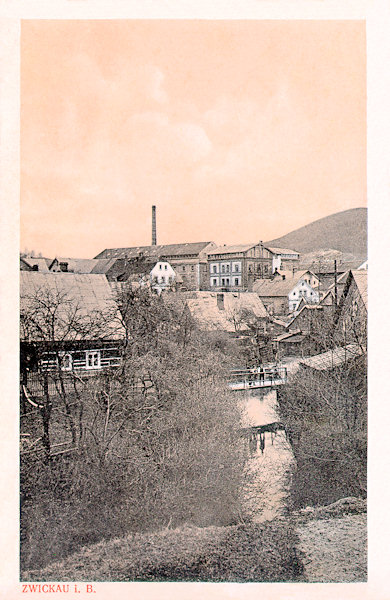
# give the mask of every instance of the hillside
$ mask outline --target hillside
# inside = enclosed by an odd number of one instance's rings
[[[358,259],[367,257],[367,208],[355,208],[330,215],[291,232],[279,238],[266,242],[270,246],[289,248],[296,250],[302,254],[314,252],[320,250],[337,250],[344,254],[351,254]]]

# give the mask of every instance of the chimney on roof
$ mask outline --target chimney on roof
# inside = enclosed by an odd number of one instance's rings
[[[156,207],[154,204],[152,207],[152,246],[156,246],[157,244],[156,224]]]

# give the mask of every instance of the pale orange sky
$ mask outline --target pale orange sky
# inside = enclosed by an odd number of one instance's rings
[[[92,257],[105,248],[151,244],[151,204],[157,204],[158,243],[213,240],[219,243],[243,243],[274,238],[333,212],[366,205],[366,89],[365,26],[363,21],[49,21],[22,21],[21,54],[21,246],[48,256]]]

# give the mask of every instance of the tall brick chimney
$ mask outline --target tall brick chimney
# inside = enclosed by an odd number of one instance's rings
[[[152,207],[152,244],[153,246],[157,245],[156,223],[156,207],[154,204]]]

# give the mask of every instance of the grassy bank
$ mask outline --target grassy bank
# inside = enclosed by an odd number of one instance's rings
[[[228,527],[184,527],[172,530],[167,529],[156,533],[134,534],[118,539],[103,542],[86,547],[62,561],[51,564],[43,569],[22,572],[22,581],[167,581],[240,582],[270,582],[295,581],[299,576],[302,569],[299,554],[296,549],[298,541],[292,528],[286,519],[258,525],[252,524]]]

